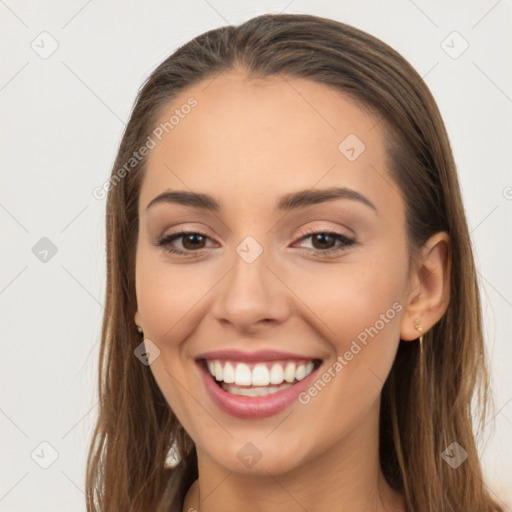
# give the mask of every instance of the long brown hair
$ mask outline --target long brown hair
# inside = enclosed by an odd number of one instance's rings
[[[204,33],[181,47],[157,67],[140,90],[113,166],[106,208],[107,273],[106,296],[99,362],[99,415],[88,455],[86,486],[88,512],[178,510],[189,485],[197,478],[197,459],[194,444],[169,407],[150,370],[134,356],[134,350],[142,341],[134,326],[136,299],[134,280],[138,224],[138,198],[147,158],[143,158],[123,173],[119,171],[147,141],[158,119],[176,94],[195,83],[234,68],[245,70],[251,77],[261,78],[274,75],[303,78],[331,86],[373,112],[386,133],[388,165],[406,203],[408,243],[413,255],[434,232],[447,231],[452,246],[451,298],[444,317],[423,337],[423,358],[416,343],[400,342],[397,356],[382,392],[380,424],[380,455],[383,472],[390,485],[404,493],[407,510],[417,512],[480,512],[503,511],[502,505],[493,499],[484,482],[475,440],[471,401],[476,392],[480,414],[477,428],[483,429],[490,398],[476,270],[454,160],[445,127],[435,102],[424,81],[406,60],[386,44],[364,32],[337,21],[309,15],[264,15],[254,18],[238,26],[223,27]],[[440,455],[454,441],[468,453],[467,460],[454,470]],[[180,464],[166,468],[166,457],[172,448]]]

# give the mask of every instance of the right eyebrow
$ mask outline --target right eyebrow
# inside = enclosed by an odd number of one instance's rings
[[[221,208],[219,203],[211,196],[207,194],[184,191],[174,191],[168,190],[156,196],[147,206],[146,211],[157,203],[167,203],[183,205],[215,212],[219,212]]]

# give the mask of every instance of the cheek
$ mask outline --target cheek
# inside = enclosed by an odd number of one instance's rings
[[[371,389],[378,394],[378,387],[385,381],[394,359],[400,338],[400,324],[403,296],[406,282],[405,261],[401,255],[397,254],[387,260],[382,258],[373,262],[367,260],[349,264],[317,266],[308,280],[305,275],[296,276],[294,290],[298,296],[302,298],[311,312],[308,316],[314,324],[314,329],[320,332],[331,348],[332,355],[331,366],[339,355],[343,358],[343,376],[335,381],[345,381],[338,391],[344,393],[350,389],[364,396],[364,389]],[[372,388],[371,382],[378,384],[376,388]]]
[[[320,271],[315,272],[316,279],[301,281],[302,285],[296,289],[299,297],[307,297],[307,305],[314,313],[315,330],[320,331],[326,342],[330,345],[332,354],[315,381],[303,397],[297,417],[307,426],[309,418],[314,418],[317,425],[324,425],[323,429],[307,428],[308,435],[316,436],[314,445],[327,447],[331,443],[345,435],[360,422],[370,409],[375,406],[394,360],[399,341],[402,305],[400,292],[403,286],[401,271],[381,266],[361,265],[341,268],[336,272],[325,270],[325,278]],[[294,436],[292,427],[285,433]]]
[[[172,264],[165,261],[164,256],[147,256],[142,253],[137,262],[137,296],[138,308],[145,323],[148,327],[148,336],[160,341],[165,344],[166,348],[171,348],[174,340],[183,339],[187,334],[196,309],[201,308],[201,299],[207,295],[214,285],[216,280],[210,271],[191,264]]]
[[[190,392],[194,396],[199,396],[194,387],[190,363],[182,349],[188,345],[182,342],[192,335],[199,322],[198,315],[201,309],[201,300],[213,286],[215,279],[209,279],[210,272],[200,272],[191,265],[168,264],[163,257],[142,251],[138,256],[136,272],[138,309],[145,325],[144,336],[154,342],[160,350],[159,357],[154,360],[149,368],[169,405],[182,424],[187,426],[193,432],[197,416],[201,416],[204,412],[201,408],[194,409],[191,405]]]
[[[397,302],[403,300],[403,291],[405,287],[405,276],[400,261],[395,264],[371,263],[366,260],[354,264],[330,265],[318,265],[309,272],[299,268],[293,271],[296,275],[288,274],[287,279],[294,284],[293,289],[296,295],[301,298],[310,311],[310,316],[316,317],[318,326],[327,339],[337,348],[342,349],[346,340],[354,338],[366,328],[371,326]],[[396,320],[396,306],[389,316]]]

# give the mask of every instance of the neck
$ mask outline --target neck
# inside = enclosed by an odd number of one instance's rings
[[[287,472],[248,474],[236,473],[218,465],[204,453],[198,452],[199,477],[189,490],[185,499],[183,511],[195,510],[202,512],[250,510],[254,512],[295,512],[299,510],[349,510],[353,512],[405,512],[403,496],[392,489],[387,483],[380,469],[378,446],[378,405],[364,424],[360,424],[334,446],[329,446],[321,453]]]

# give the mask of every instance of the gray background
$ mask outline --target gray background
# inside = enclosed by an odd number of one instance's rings
[[[1,41],[0,98],[1,161],[0,216],[2,246],[0,268],[1,360],[0,377],[0,511],[84,511],[85,457],[97,412],[97,361],[105,285],[104,201],[93,198],[92,190],[108,180],[118,145],[139,86],[157,64],[184,42],[204,31],[229,23],[237,24],[264,12],[313,13],[347,22],[384,40],[405,56],[422,75],[435,96],[447,126],[458,167],[481,280],[486,331],[496,403],[495,418],[485,428],[480,446],[489,485],[512,503],[512,379],[509,367],[512,360],[512,276],[510,269],[512,250],[512,175],[510,170],[512,109],[511,1],[487,0],[469,2],[412,0],[380,1],[242,1],[212,0],[131,2],[88,0],[34,2],[0,0]]]

